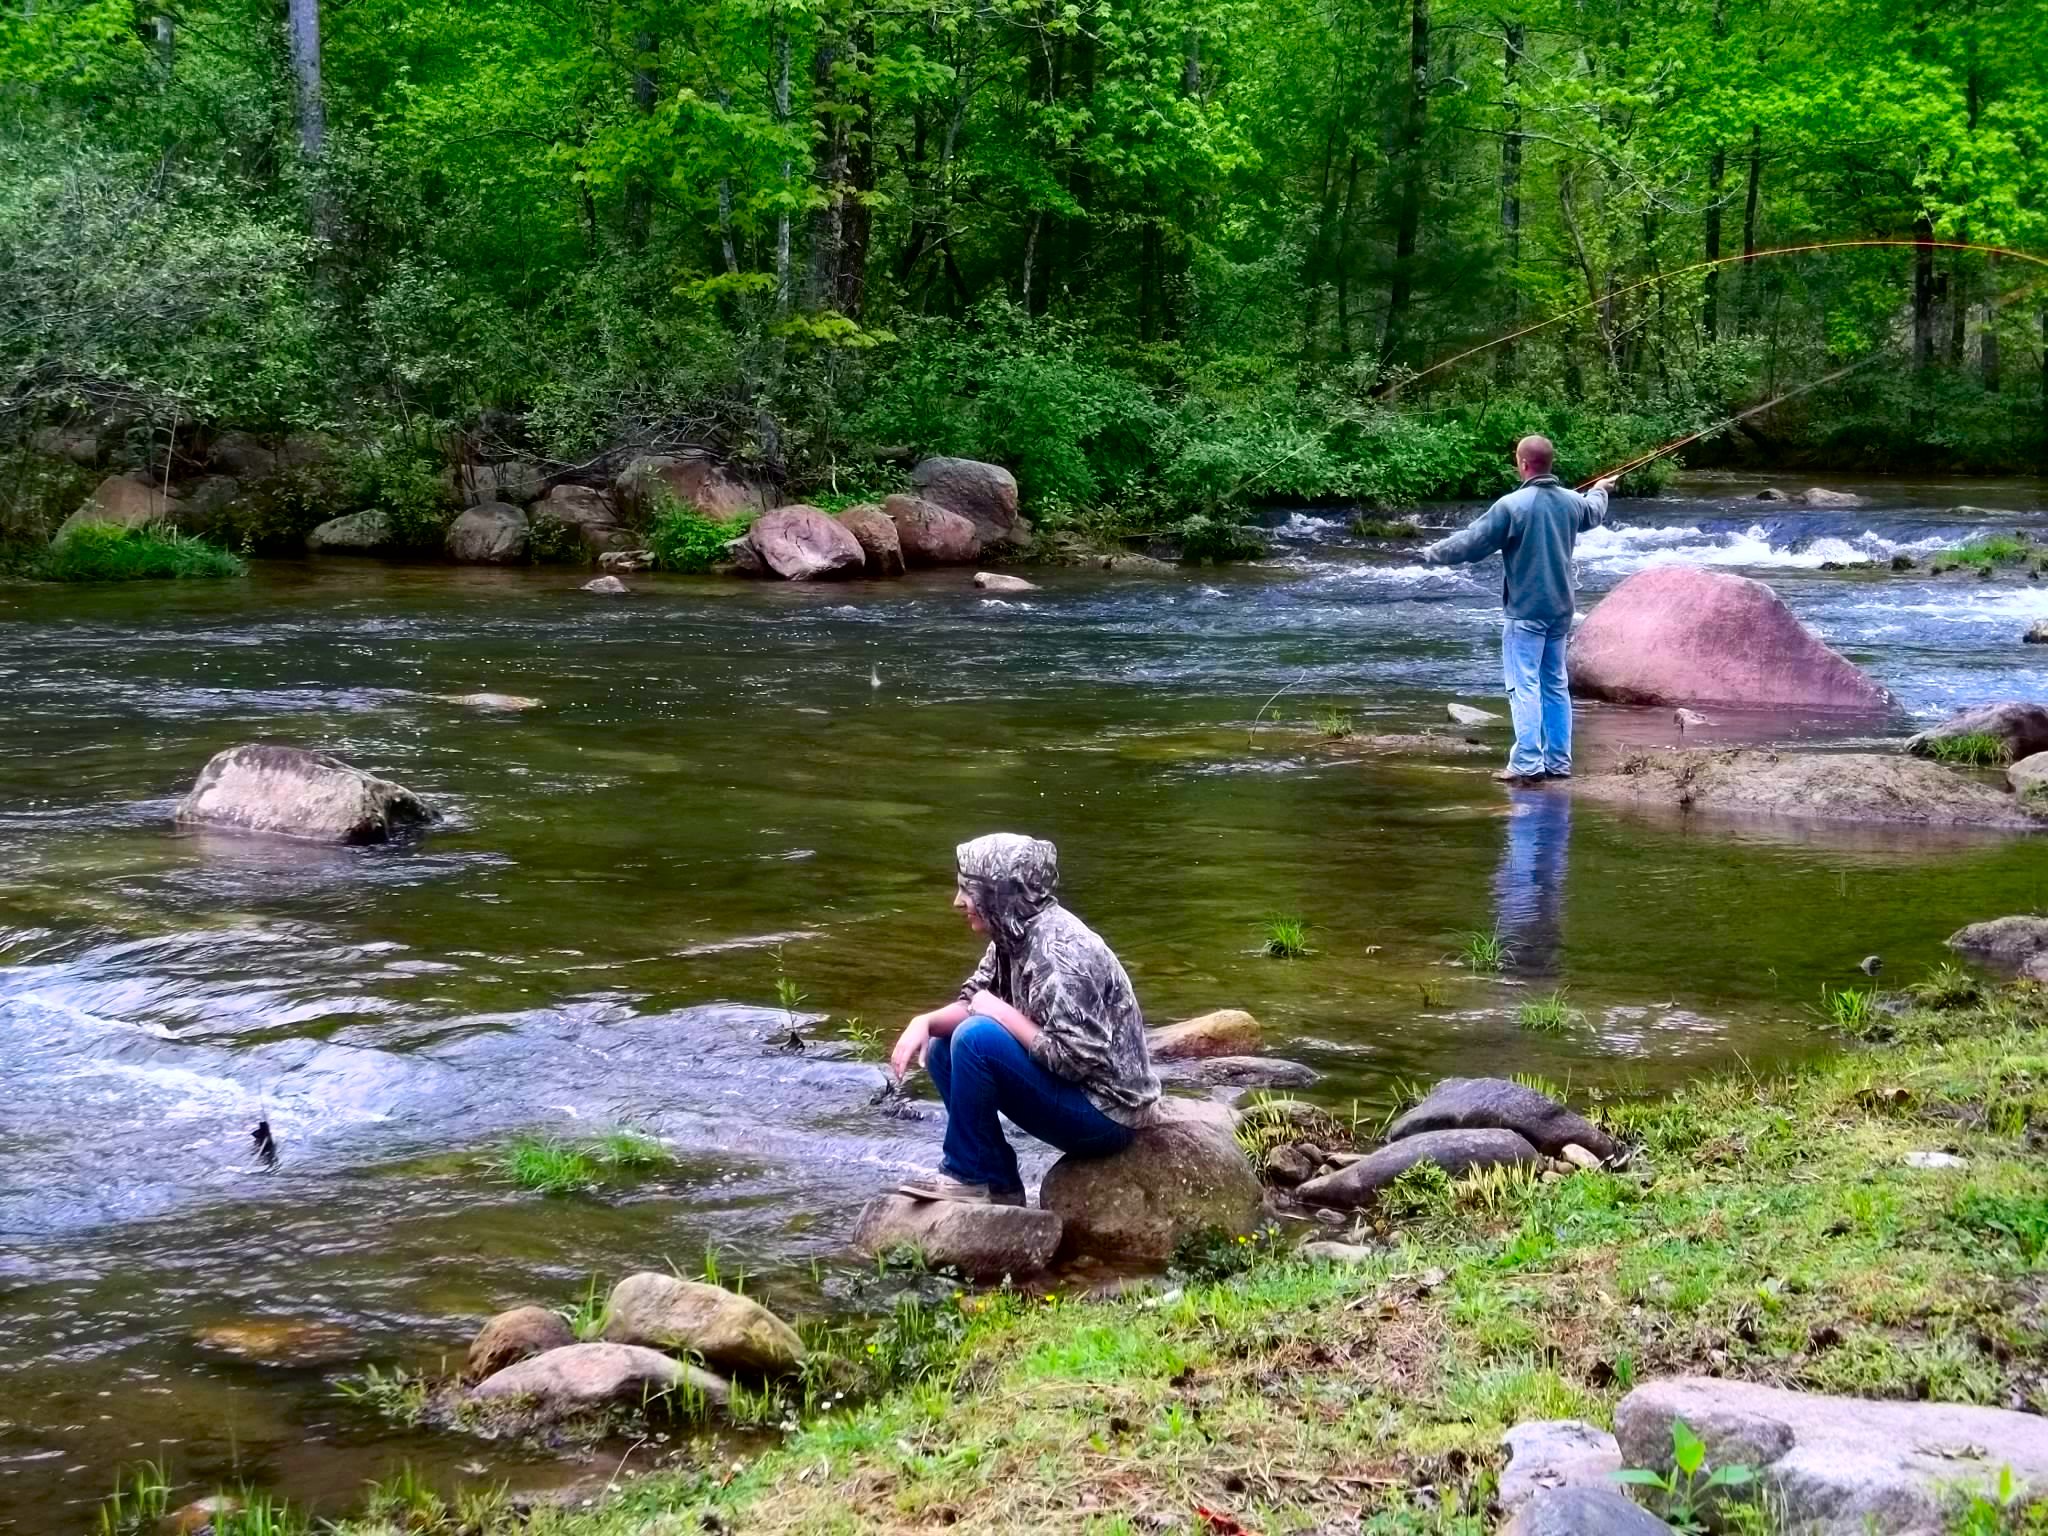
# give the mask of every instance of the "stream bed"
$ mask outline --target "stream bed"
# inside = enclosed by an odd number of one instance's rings
[[[591,1469],[389,1428],[335,1390],[365,1364],[452,1365],[482,1316],[527,1299],[563,1305],[635,1268],[696,1268],[708,1249],[787,1316],[858,1309],[860,1273],[841,1248],[862,1199],[936,1159],[939,1118],[891,1119],[872,1106],[880,1053],[909,1014],[948,998],[977,951],[949,904],[953,845],[990,829],[1028,830],[1060,844],[1067,901],[1118,949],[1154,1022],[1230,1005],[1264,1020],[1269,1049],[1324,1074],[1311,1095],[1344,1114],[1386,1103],[1397,1081],[1530,1070],[1583,1093],[1646,1094],[1741,1058],[1761,1070],[1827,1048],[1813,1006],[1873,952],[1901,982],[1918,977],[1963,922],[2048,905],[2048,849],[2026,839],[1649,818],[1493,784],[1494,759],[1378,758],[1325,739],[1310,714],[1342,708],[1365,734],[1441,728],[1450,698],[1498,709],[1498,564],[1448,573],[1350,537],[1341,512],[1279,514],[1271,560],[1151,578],[1048,570],[1037,593],[986,596],[957,571],[874,585],[795,587],[641,576],[623,600],[583,594],[584,573],[260,561],[247,581],[93,589],[0,586],[0,1477],[0,1531],[83,1532],[121,1463],[158,1458],[190,1496],[245,1479],[338,1514],[403,1460],[440,1482],[562,1483]],[[1820,569],[1952,547],[1978,531],[2048,528],[2037,483],[1854,484],[1874,505],[1846,512],[1754,503],[1755,480],[1694,477],[1581,542],[1584,601],[1653,560],[1705,563],[1770,580],[1805,621],[1898,694],[1897,733],[1959,705],[2042,690],[2048,657],[2019,636],[2048,613],[2048,583]],[[409,785],[446,811],[447,823],[410,848],[341,851],[171,834],[170,809],[212,752],[251,739],[320,747]],[[545,1198],[513,1187],[490,1163],[516,1131],[582,1135],[628,1123],[664,1137],[679,1167],[600,1197]],[[1673,740],[1667,711],[1582,710],[1587,747]],[[271,1361],[223,1348],[221,1326],[310,1325],[319,1344]],[[1517,952],[1505,981],[1446,967],[1463,934],[1499,926]],[[1561,985],[1586,1022],[1560,1038],[1519,1030],[1517,1004]],[[1263,919],[1305,920],[1313,953],[1290,963],[1257,953]],[[800,991],[801,1054],[779,1052],[778,977]],[[281,1146],[274,1170],[251,1158],[249,1129],[267,1117]],[[520,713],[455,702],[482,689],[541,701]],[[1825,721],[1726,727],[1780,738],[1827,734]],[[1476,509],[1424,509],[1441,526]]]

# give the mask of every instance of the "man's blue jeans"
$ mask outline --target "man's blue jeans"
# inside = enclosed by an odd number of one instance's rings
[[[1060,1150],[1088,1157],[1106,1156],[1125,1149],[1133,1132],[1101,1113],[1078,1086],[1044,1069],[1009,1032],[993,1019],[975,1015],[958,1026],[949,1038],[932,1038],[925,1047],[924,1064],[948,1110],[941,1171],[966,1182],[987,1184],[996,1196],[1021,1192],[1022,1182],[1015,1154],[1003,1135],[997,1116],[1006,1114],[1020,1129]]]
[[[1572,621],[1569,616],[1552,622],[1508,619],[1503,632],[1504,671],[1516,741],[1508,763],[1509,771],[1522,776],[1569,775],[1572,767],[1572,709],[1568,689],[1566,654]]]

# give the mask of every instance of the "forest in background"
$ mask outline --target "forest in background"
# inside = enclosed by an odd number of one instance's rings
[[[466,0],[10,0],[0,19],[0,433],[22,466],[39,429],[88,417],[119,426],[136,464],[195,451],[218,428],[327,431],[391,484],[453,458],[537,454],[565,474],[632,447],[704,446],[820,499],[874,485],[903,451],[961,453],[1011,464],[1040,522],[1087,518],[1124,531],[1267,498],[1391,503],[1495,489],[1514,434],[1549,428],[1579,473],[1864,358],[1866,366],[1706,451],[1849,469],[2030,470],[2048,447],[2048,271],[1935,241],[2048,251],[2048,7],[2021,0],[966,0],[900,7],[849,0]],[[1572,319],[1405,385],[1441,358],[1575,306]],[[1782,245],[1876,237],[1922,245],[1743,260]],[[17,489],[15,523],[51,509]]]

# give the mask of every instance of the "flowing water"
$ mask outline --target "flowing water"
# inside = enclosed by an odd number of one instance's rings
[[[1367,734],[1436,726],[1451,696],[1497,708],[1497,568],[1448,574],[1352,541],[1337,515],[1283,517],[1272,561],[1145,580],[1055,570],[1036,594],[983,596],[958,572],[878,586],[791,588],[641,577],[623,601],[583,595],[573,574],[269,563],[243,583],[0,592],[0,1531],[82,1531],[119,1462],[154,1456],[191,1492],[246,1478],[339,1513],[403,1458],[448,1486],[482,1477],[538,1486],[585,1470],[385,1428],[334,1390],[365,1363],[434,1366],[501,1305],[578,1300],[591,1280],[719,1252],[783,1309],[805,1315],[857,1305],[839,1245],[862,1198],[935,1157],[938,1118],[890,1119],[868,1103],[883,1074],[849,1017],[889,1038],[911,1012],[947,998],[976,951],[948,904],[952,845],[996,827],[1035,831],[1061,844],[1068,900],[1120,950],[1154,1019],[1241,1005],[1266,1021],[1271,1052],[1311,1064],[1332,1107],[1385,1102],[1397,1079],[1532,1070],[1586,1092],[1645,1093],[1740,1056],[1763,1067],[1821,1048],[1811,1004],[1872,951],[1910,980],[1961,922],[2048,903],[2048,856],[2024,840],[1658,820],[1493,785],[1490,758],[1427,762],[1322,741],[1308,714],[1341,705]],[[2048,584],[1822,572],[1822,564],[1936,550],[1990,528],[2048,528],[2038,485],[1871,485],[1872,508],[1829,513],[1753,503],[1754,482],[1699,480],[1623,511],[1581,546],[1588,599],[1650,561],[1702,561],[1770,579],[1809,624],[1892,686],[1909,718],[2040,687],[2044,657],[2018,637],[2048,610]],[[319,746],[403,781],[442,806],[448,821],[415,847],[359,852],[171,834],[169,810],[211,752],[250,739]],[[515,1189],[488,1165],[513,1132],[585,1133],[629,1122],[667,1138],[680,1167],[605,1195],[550,1199]],[[1464,932],[1500,926],[1518,953],[1504,981],[1445,966]],[[1518,1030],[1516,1005],[1561,984],[1587,1022],[1563,1039]],[[1670,739],[1664,712],[1582,711],[1588,742]],[[233,1353],[226,1325],[315,1325],[281,1361]],[[1257,954],[1262,918],[1302,917],[1315,953],[1290,963]],[[776,1052],[778,976],[800,990],[801,1054]],[[481,689],[536,698],[540,709],[495,713],[452,701]],[[266,1115],[283,1149],[274,1171],[250,1158],[249,1127]],[[1733,735],[1815,733],[1822,723],[1783,719],[1721,726]]]

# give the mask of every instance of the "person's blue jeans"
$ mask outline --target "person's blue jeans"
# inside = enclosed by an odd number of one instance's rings
[[[992,1019],[977,1015],[961,1023],[948,1038],[932,1038],[925,1048],[924,1063],[948,1111],[941,1171],[963,1181],[987,1184],[997,1196],[1022,1191],[1016,1155],[1003,1135],[998,1116],[1005,1115],[1020,1129],[1062,1151],[1086,1157],[1108,1156],[1129,1146],[1133,1133],[1101,1112],[1076,1085],[1044,1069],[1008,1031]]]
[[[1504,673],[1516,741],[1508,763],[1509,771],[1527,777],[1570,774],[1572,767],[1572,712],[1565,661],[1572,620],[1569,616],[1552,622],[1512,619],[1506,622],[1503,635]]]

